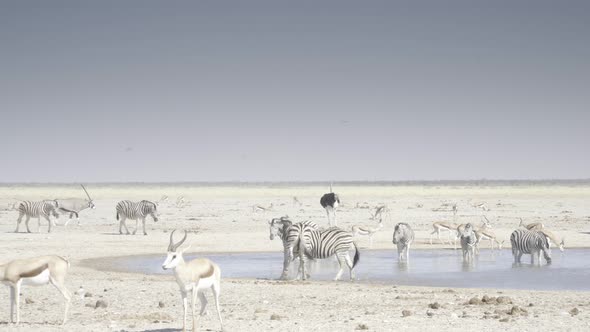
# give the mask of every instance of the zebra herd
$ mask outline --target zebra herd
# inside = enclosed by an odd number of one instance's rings
[[[26,217],[25,224],[27,232],[31,233],[29,226],[29,220],[36,217],[38,221],[38,233],[40,229],[40,220],[42,216],[48,223],[48,233],[51,232],[54,221],[49,218],[52,216],[59,219],[59,212],[68,212],[77,216],[79,211],[70,210],[64,207],[60,204],[60,200],[44,200],[42,201],[21,201],[15,207],[19,213],[15,233],[19,232],[20,227],[23,217]],[[116,206],[116,218],[119,222],[119,233],[123,235],[123,226],[128,236],[130,233],[125,222],[127,219],[131,220],[135,220],[135,230],[131,233],[136,235],[139,220],[141,220],[143,225],[143,234],[147,235],[145,224],[147,216],[151,216],[156,223],[158,220],[157,204],[147,200],[143,200],[138,202],[134,202],[127,200],[122,200]],[[91,208],[95,208],[94,204],[90,200]]]

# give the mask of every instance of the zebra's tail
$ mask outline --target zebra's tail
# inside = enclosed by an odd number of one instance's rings
[[[119,220],[119,213],[117,210],[116,215],[116,220]]]
[[[353,269],[356,266],[360,259],[360,253],[357,246],[355,242],[353,242],[353,245],[355,249],[355,255],[353,261]]]

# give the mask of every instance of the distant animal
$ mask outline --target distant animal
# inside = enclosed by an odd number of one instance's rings
[[[330,184],[330,192],[323,195],[320,200],[321,205],[326,211],[330,227],[331,226],[337,226],[336,214],[336,210],[340,204],[340,199],[338,195],[332,191],[332,184]]]
[[[269,222],[270,230],[270,238],[271,242],[276,236],[282,240],[284,251],[284,255],[283,270],[280,278],[285,280],[288,276],[289,267],[292,261],[299,257],[299,246],[296,245],[296,241],[299,236],[299,229],[304,225],[308,226],[316,230],[318,229],[317,225],[313,222],[309,220],[298,223],[293,223],[288,216],[278,218],[274,218]],[[296,229],[296,231],[291,232],[292,229]]]
[[[353,241],[352,234],[337,227],[333,227],[323,230],[316,230],[307,225],[303,225],[298,229],[291,229],[290,232],[295,232],[299,234],[297,241],[299,247],[300,267],[302,279],[305,280],[309,275],[306,270],[306,263],[308,259],[324,259],[336,255],[340,268],[334,279],[335,281],[339,280],[343,272],[344,266],[348,266],[350,273],[350,280],[354,280],[354,268],[357,264],[360,258],[360,253],[357,246]],[[349,251],[353,249],[355,250],[354,260],[351,259]]]
[[[303,205],[300,201],[296,196],[293,196],[293,204],[297,206],[301,206]]]
[[[253,205],[252,208],[253,212],[259,212],[263,211],[263,212],[272,210],[273,206],[273,203],[272,203],[267,207],[265,207],[261,205],[257,204]]]
[[[40,218],[42,217],[48,221],[48,233],[51,233],[52,223],[49,216],[53,215],[55,218],[59,218],[59,214],[56,212],[59,206],[57,201],[53,200],[45,200],[36,202],[30,201],[24,201],[20,202],[18,206],[19,216],[17,220],[17,225],[15,233],[18,233],[21,221],[23,216],[26,216],[25,224],[28,233],[31,233],[29,226],[29,221],[31,217],[37,218],[38,222],[38,233],[40,229]]]
[[[468,223],[462,232],[461,237],[461,245],[463,256],[464,262],[473,262],[474,258],[475,250],[477,243],[477,238],[474,232],[472,224]]]
[[[564,241],[563,237],[559,243],[559,241],[555,235],[549,230],[546,228],[542,228],[544,229],[538,230],[547,238],[549,245],[550,248],[552,243],[553,244],[558,247],[561,252],[564,252]]]
[[[547,264],[551,264],[551,255],[548,238],[540,231],[532,231],[524,229],[517,229],[512,233],[510,238],[512,247],[512,252],[514,259],[514,264],[520,264],[522,255],[527,254],[531,254],[531,264],[535,264],[535,257],[537,257],[537,265],[541,265],[540,253],[542,252]]]
[[[190,292],[191,306],[191,312],[193,323],[192,330],[197,331],[197,320],[195,316],[195,303],[198,297],[201,303],[200,316],[206,315],[207,300],[204,294],[204,290],[211,289],[212,291],[218,317],[223,332],[223,324],[220,312],[219,297],[220,293],[221,271],[219,266],[207,258],[199,258],[186,262],[183,257],[183,253],[191,246],[179,251],[179,247],[183,244],[187,237],[187,233],[185,230],[184,237],[175,244],[173,238],[175,231],[170,234],[170,242],[167,251],[167,256],[162,265],[163,270],[173,269],[176,281],[179,286],[183,304],[183,331],[186,331],[186,326],[188,303],[187,298]]]
[[[522,218],[518,218],[520,219],[519,227],[521,227],[521,226],[529,230],[541,230],[545,227],[543,223],[538,223],[540,222],[535,223],[525,224]]]
[[[81,185],[85,192],[89,200],[73,198],[69,199],[56,199],[58,206],[58,210],[63,213],[69,213],[69,219],[65,222],[64,226],[67,226],[72,219],[73,216],[76,216],[77,224],[80,225],[79,214],[82,210],[90,208],[91,209],[95,209],[95,205],[92,199],[83,185]]]
[[[365,226],[353,225],[351,230],[353,235],[353,237],[359,235],[365,235],[369,237],[369,248],[373,247],[372,246],[372,238],[374,234],[383,228],[383,223],[382,219],[379,219],[378,224],[375,226]]]
[[[480,234],[482,240],[488,238],[493,235],[493,232],[489,231],[493,228],[490,221],[484,215],[481,226],[477,229],[474,228],[473,230],[478,240],[476,246],[475,252],[479,255],[479,244]],[[461,236],[465,228],[466,224],[459,224],[457,227],[457,231],[456,236],[454,242],[454,250],[456,247],[456,242]],[[482,234],[485,232],[487,235]],[[493,250],[493,245],[492,248]]]
[[[125,227],[126,232],[128,235],[130,234],[125,222],[126,219],[135,220],[135,229],[133,232],[134,236],[136,234],[138,227],[138,220],[141,219],[143,226],[143,231],[144,235],[148,235],[147,234],[145,226],[146,218],[149,214],[156,223],[158,221],[157,214],[157,208],[156,204],[150,201],[144,200],[138,202],[134,202],[127,200],[123,200],[118,203],[116,207],[116,219],[120,221],[119,230],[120,234],[123,234],[122,227]]]
[[[414,232],[409,224],[405,223],[397,223],[394,228],[393,238],[392,242],[397,245],[398,255],[398,260],[401,261],[405,260],[406,262],[409,261],[409,252],[410,246],[413,242],[415,238]]]
[[[10,316],[10,321],[19,324],[20,320],[20,313],[19,309],[20,303],[21,286],[23,283],[35,286],[44,285],[50,283],[56,287],[65,299],[65,312],[63,318],[62,324],[66,324],[71,295],[64,284],[65,278],[70,265],[66,259],[58,256],[42,256],[38,257],[25,259],[16,259],[7,263],[0,265],[0,281],[10,287],[10,303],[11,307]],[[16,309],[16,322],[14,318],[15,307]],[[39,314],[38,310],[35,315]]]
[[[437,233],[437,237],[440,243],[442,244],[445,243],[441,240],[440,235],[441,231],[446,231],[448,236],[448,243],[451,244],[451,234],[456,230],[457,226],[456,224],[447,222],[435,222],[432,224],[433,230],[430,234],[430,243],[432,246],[432,235]]]
[[[386,212],[390,211],[389,210],[386,205],[380,205],[375,208],[375,210],[374,214],[371,214],[371,219],[374,220],[378,218],[381,219],[383,214]]]

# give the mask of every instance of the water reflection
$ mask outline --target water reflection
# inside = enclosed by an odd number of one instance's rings
[[[438,286],[445,287],[485,287],[494,288],[590,290],[590,285],[587,281],[590,276],[590,262],[587,258],[590,250],[578,249],[570,249],[564,254],[554,256],[553,264],[539,266],[528,264],[528,257],[524,256],[521,264],[513,268],[511,250],[493,251],[482,249],[472,264],[464,264],[460,251],[446,250],[413,250],[411,262],[398,262],[396,252],[393,248],[388,250],[364,251],[358,264],[355,269],[356,278],[361,282],[391,282],[397,284]],[[222,274],[225,278],[253,278],[276,279],[281,275],[283,254],[279,252],[272,253],[253,253],[200,255],[210,258],[221,266]],[[160,267],[162,256],[141,256],[104,259],[99,264],[113,270],[151,274],[167,274]],[[332,280],[338,271],[339,265],[335,259],[309,261],[309,267],[312,280]],[[298,261],[290,267],[291,279],[296,277]],[[348,280],[348,271],[346,267],[341,279]]]

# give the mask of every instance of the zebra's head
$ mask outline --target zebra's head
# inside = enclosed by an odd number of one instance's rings
[[[182,250],[179,250],[179,247],[186,241],[187,237],[187,233],[188,232],[184,231],[184,235],[182,239],[178,242],[174,243],[173,237],[176,230],[174,230],[170,236],[170,242],[167,251],[167,255],[166,259],[162,265],[163,270],[174,269],[180,263],[183,261],[183,252],[190,248],[189,246]]]
[[[289,218],[288,216],[282,216],[284,217],[277,218],[273,218],[273,219],[269,221],[270,229],[270,240],[274,240],[275,237],[281,238],[282,233],[285,221],[290,223]]]
[[[149,215],[148,214],[153,218],[154,222],[158,222],[158,214],[157,207],[156,203],[150,201],[144,200],[141,202],[144,204],[145,208],[144,213],[145,211],[145,215]]]

